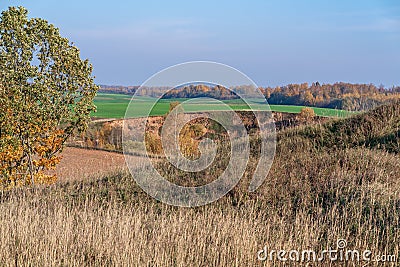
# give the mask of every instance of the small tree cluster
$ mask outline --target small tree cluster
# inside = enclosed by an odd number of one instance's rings
[[[298,120],[301,122],[305,123],[310,122],[313,120],[316,115],[313,109],[309,107],[305,107],[303,108],[302,108],[298,116]]]
[[[207,130],[204,125],[196,123],[197,124],[186,124],[182,129],[179,135],[179,144],[183,155],[188,158],[193,159],[198,158],[200,155],[199,145],[201,137],[205,135],[207,131]]]
[[[200,154],[199,145],[201,137],[207,133],[207,128],[203,124],[199,123],[189,123],[184,125],[179,133],[171,132],[176,129],[169,129],[171,135],[178,135],[178,141],[180,150],[185,157],[193,159],[201,155]],[[146,149],[151,153],[156,154],[160,154],[163,152],[162,143],[161,137],[160,136],[161,128],[157,131],[146,131],[145,138]],[[171,114],[171,111],[175,108],[179,108],[180,103],[178,101],[174,101],[170,103],[169,112],[165,115],[163,121],[168,115],[173,116],[179,116],[179,113]]]

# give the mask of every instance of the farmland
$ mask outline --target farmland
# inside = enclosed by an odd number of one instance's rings
[[[101,176],[125,169],[125,160],[122,154],[98,150],[92,150],[73,147],[66,147],[63,151],[62,155],[63,157],[61,163],[57,166],[56,173],[59,180],[64,182],[71,181],[87,180],[88,179]]]
[[[97,113],[92,113],[92,117],[101,118],[123,118],[127,107],[131,99],[131,96],[122,94],[113,94],[99,93],[95,98],[94,102],[97,107]],[[152,103],[155,100],[148,97],[135,97],[135,101],[131,104],[134,106],[136,117],[146,116],[146,110],[150,108]],[[151,111],[150,115],[156,116],[165,115],[168,111],[170,102],[177,101],[182,102],[188,99],[181,98],[177,99],[163,99],[159,100]],[[312,107],[316,115],[326,117],[346,117],[352,114],[352,112],[341,110],[322,108],[318,108]],[[304,106],[278,105],[270,105],[270,109],[275,112],[292,113],[299,113]],[[245,110],[249,107],[240,100],[224,100],[223,103],[235,110]],[[197,103],[191,105],[187,105],[189,112],[203,111],[207,108],[204,105],[200,107]],[[223,105],[213,104],[207,104],[210,110],[219,110],[224,108]]]

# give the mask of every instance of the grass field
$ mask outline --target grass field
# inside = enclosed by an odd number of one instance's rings
[[[92,114],[93,117],[102,118],[123,118],[127,107],[131,99],[131,96],[119,94],[111,94],[99,93],[95,98],[94,102],[97,107],[97,112]],[[354,113],[348,111],[313,107],[316,115],[327,117],[346,117]],[[160,99],[152,110],[151,115],[155,116],[164,115],[169,109],[169,103],[173,101],[178,101],[182,102],[188,99]],[[151,103],[150,98],[146,97],[141,97],[136,100],[135,104],[135,114],[137,117],[144,116]],[[186,105],[185,111],[193,112],[198,111],[205,111],[209,106],[209,110],[219,110],[224,109],[223,105],[211,104],[205,104],[201,106],[197,104]],[[304,106],[276,105],[269,105],[272,111],[288,113],[299,113]],[[223,102],[235,110],[244,110],[248,109],[248,106],[239,100],[224,100]]]

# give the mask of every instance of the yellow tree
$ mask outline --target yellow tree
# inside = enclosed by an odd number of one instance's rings
[[[302,108],[298,116],[299,121],[304,122],[309,122],[313,120],[316,115],[313,109],[309,107],[306,107]]]
[[[4,189],[36,183],[53,183],[57,177],[48,173],[48,169],[53,169],[60,160],[60,153],[66,140],[75,132],[81,132],[86,129],[90,114],[95,108],[92,102],[98,88],[94,83],[92,75],[92,67],[87,60],[81,60],[79,50],[66,39],[60,36],[59,30],[45,20],[37,18],[28,19],[27,10],[22,7],[12,7],[1,13],[0,22],[0,187]]]

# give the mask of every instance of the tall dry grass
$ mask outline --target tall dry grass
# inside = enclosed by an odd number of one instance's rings
[[[369,249],[376,254],[390,254],[399,255],[400,223],[399,173],[400,161],[398,156],[379,151],[364,149],[354,149],[335,155],[323,154],[316,156],[293,154],[291,159],[278,157],[265,184],[255,194],[246,192],[246,182],[241,183],[234,191],[213,204],[193,209],[171,207],[157,202],[141,191],[128,174],[118,173],[99,180],[64,183],[48,188],[21,189],[3,193],[0,205],[0,265],[39,266],[238,266],[256,266],[262,264],[257,259],[257,252],[266,245],[271,249],[302,249],[313,248],[320,251],[329,246],[334,247],[338,238],[347,239],[350,248]],[[279,262],[262,262],[266,266],[279,266]],[[321,266],[331,266],[329,261]]]

